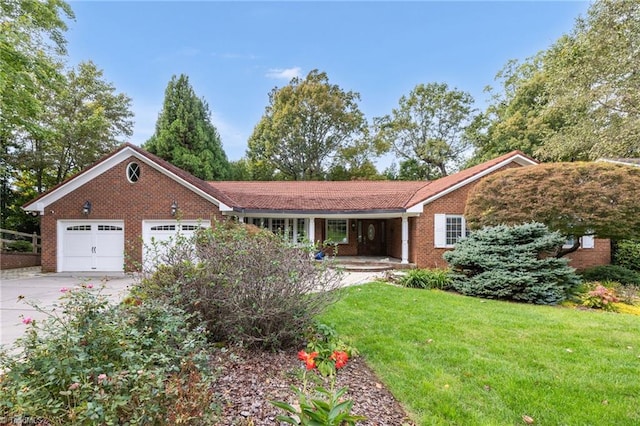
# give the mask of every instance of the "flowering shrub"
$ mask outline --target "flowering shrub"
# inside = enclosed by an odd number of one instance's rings
[[[0,417],[7,419],[21,419],[24,423],[41,419],[47,424],[190,424],[213,415],[213,396],[211,392],[203,330],[190,332],[183,327],[187,318],[181,310],[148,300],[141,305],[111,304],[101,292],[86,285],[75,289],[61,288],[63,295],[54,310],[45,312],[36,305],[29,304],[49,317],[41,321],[25,317],[22,321],[27,328],[25,336],[17,341],[12,352],[0,352]]]
[[[331,326],[317,322],[308,328],[305,338],[307,342],[306,348],[308,352],[317,354],[314,358],[316,368],[321,375],[327,377],[333,376],[336,372],[336,368],[340,368],[343,364],[342,357],[339,361],[333,358],[335,353],[343,353],[348,357],[353,357],[357,355],[357,350],[339,338],[338,333]],[[346,363],[346,358],[343,362]]]
[[[587,292],[585,296],[583,296],[582,305],[590,308],[601,309],[608,311],[616,311],[617,309],[614,304],[619,301],[614,290],[606,287],[597,282],[593,290]]]
[[[366,420],[366,417],[350,414],[353,406],[353,401],[342,398],[349,388],[345,387],[334,391],[337,370],[345,366],[349,358],[346,352],[337,350],[332,352],[329,359],[333,364],[333,373],[330,377],[331,381],[331,386],[329,390],[320,386],[313,389],[312,396],[307,390],[307,372],[317,367],[316,360],[320,356],[318,352],[308,353],[302,349],[298,354],[298,359],[304,362],[305,368],[303,376],[303,389],[292,388],[298,400],[299,409],[285,402],[279,401],[271,401],[273,405],[291,414],[284,416],[277,416],[277,420],[294,425],[350,426],[355,425],[357,421]]]

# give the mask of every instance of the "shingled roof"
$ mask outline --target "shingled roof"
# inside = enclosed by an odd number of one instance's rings
[[[210,185],[234,200],[232,204],[235,210],[256,211],[263,210],[288,212],[349,212],[378,211],[382,212],[399,211],[404,211],[406,205],[415,193],[431,183],[426,181],[269,181],[259,182],[253,181],[239,182],[209,182]]]
[[[403,212],[412,207],[424,202],[428,202],[450,191],[467,184],[513,161],[523,165],[531,165],[537,162],[519,151],[514,151],[497,158],[434,181],[232,181],[221,181],[209,182],[209,185],[227,198],[236,211],[253,212],[265,211],[294,212],[358,213],[363,212]]]
[[[537,163],[519,151],[515,151],[484,163],[434,181],[220,181],[206,182],[133,144],[127,143],[112,153],[23,206],[25,210],[41,210],[43,205],[53,201],[84,182],[96,176],[131,154],[147,162],[216,204],[222,209],[248,213],[324,213],[328,214],[351,213],[401,213],[417,206],[421,212],[421,203],[426,203],[475,180],[513,161],[522,165],[529,165]]]

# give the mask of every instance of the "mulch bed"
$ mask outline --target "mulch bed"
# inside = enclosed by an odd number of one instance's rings
[[[302,387],[302,364],[297,358],[295,353],[248,351],[240,349],[216,352],[214,364],[219,370],[214,389],[222,405],[219,425],[258,426],[285,424],[277,421],[276,416],[285,414],[284,411],[271,405],[269,401],[276,400],[294,403],[295,394],[291,391],[291,386]],[[336,388],[347,386],[349,390],[346,396],[355,402],[351,413],[366,416],[367,420],[357,424],[372,426],[415,426],[399,403],[360,357],[349,361],[343,369],[339,370]]]

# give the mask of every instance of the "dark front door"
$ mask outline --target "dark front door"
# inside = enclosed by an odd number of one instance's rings
[[[383,220],[369,220],[358,220],[357,225],[358,237],[358,255],[365,256],[379,256],[385,254],[384,239],[384,235],[385,231],[384,227],[385,223]]]

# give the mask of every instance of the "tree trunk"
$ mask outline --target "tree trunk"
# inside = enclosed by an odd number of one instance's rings
[[[580,238],[576,238],[574,243],[572,247],[568,248],[563,248],[561,245],[558,249],[555,255],[556,258],[560,258],[565,256],[566,255],[576,251],[580,248]]]

